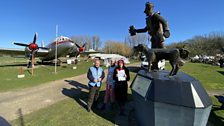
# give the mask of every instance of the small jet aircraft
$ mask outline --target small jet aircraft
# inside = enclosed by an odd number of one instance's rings
[[[56,46],[57,44],[57,58],[68,55],[70,55],[77,58],[77,56],[85,50],[85,43],[81,46],[80,46],[76,43],[73,42],[70,38],[62,36],[58,37],[52,42],[45,47],[39,47],[36,43],[37,37],[37,33],[35,33],[33,41],[29,44],[19,43],[13,43],[16,45],[25,47],[25,50],[13,49],[0,49],[0,54],[11,55],[15,56],[16,55],[25,55],[25,57],[28,57],[30,61],[29,62],[27,66],[28,68],[32,67],[31,62],[31,61],[34,56],[39,58],[42,62],[42,63],[52,61],[55,59],[55,54],[56,56],[55,49],[56,51]]]

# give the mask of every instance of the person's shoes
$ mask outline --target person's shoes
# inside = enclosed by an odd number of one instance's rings
[[[91,109],[89,108],[86,109],[88,110],[86,111],[91,112]]]
[[[90,112],[91,112],[91,107],[86,106],[87,111]]]

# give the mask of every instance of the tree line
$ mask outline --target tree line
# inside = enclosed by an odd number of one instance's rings
[[[75,36],[71,37],[72,40],[77,43],[81,45],[85,43],[86,43],[86,50],[93,49],[99,51],[104,51],[104,53],[117,54],[123,55],[124,56],[131,57],[133,54],[133,47],[139,44],[144,44],[149,46],[149,48],[151,43],[150,41],[147,34],[138,34],[135,36],[129,36],[125,37],[124,41],[120,41],[110,40],[103,42],[101,41],[100,37],[96,35],[92,36]],[[183,41],[178,42],[174,42],[166,46],[168,48],[185,48],[189,50],[190,52],[190,56],[201,55],[205,55],[214,56],[217,54],[223,54],[224,52],[224,34],[216,32],[217,33],[211,33],[209,34],[196,36],[191,39],[190,39]]]
[[[191,39],[186,40],[181,42],[176,42],[168,45],[167,48],[185,48],[189,50],[190,52],[190,56],[200,55],[215,56],[217,54],[223,54],[224,52],[224,35],[223,33],[219,33],[215,32],[217,33],[212,33],[204,35],[196,36]]]
[[[105,43],[105,47],[104,45],[103,51],[106,53],[119,54],[124,56],[129,57],[133,56],[133,47],[138,45],[139,44],[143,44],[148,45],[149,41],[148,39],[148,35],[146,34],[138,34],[134,36],[130,36],[128,35],[123,42],[113,41],[114,40],[106,41]]]
[[[104,53],[115,54],[119,54],[127,57],[131,57],[133,53],[133,47],[139,44],[143,44],[148,45],[149,41],[148,39],[148,35],[146,34],[138,34],[135,36],[129,36],[125,37],[124,41],[108,40],[103,43],[100,38],[100,37],[96,35],[92,36],[84,35],[76,36],[72,36],[71,39],[75,42],[80,45],[83,45],[85,42],[86,44],[85,48],[86,50],[93,49],[97,51],[103,51]]]
[[[86,43],[85,49],[88,50],[90,49],[97,50],[97,51],[101,49],[100,48],[102,45],[102,41],[101,41],[99,36],[96,35],[92,36],[85,35],[82,35],[78,36],[72,36],[71,38],[73,41],[81,46],[82,45],[85,43]]]

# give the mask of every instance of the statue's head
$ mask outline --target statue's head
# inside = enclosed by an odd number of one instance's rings
[[[154,5],[152,3],[148,2],[146,2],[145,7],[144,13],[148,16],[152,15],[154,13],[154,9],[153,11],[154,8]]]
[[[134,46],[134,52],[144,52],[142,51],[146,48],[145,45],[141,44],[137,45],[139,46]]]
[[[133,47],[133,54],[131,55],[135,56],[140,57],[141,60],[143,60],[142,57],[144,48],[145,48],[143,44],[139,44],[139,45]]]
[[[189,57],[189,55],[190,51],[186,49],[182,48],[179,48],[180,56],[182,59],[185,59]]]

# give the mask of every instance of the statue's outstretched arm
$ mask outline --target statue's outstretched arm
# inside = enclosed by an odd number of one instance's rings
[[[131,36],[137,35],[136,34],[136,33],[140,33],[147,32],[147,27],[146,27],[142,29],[135,29],[135,27],[133,25],[129,27],[129,32]]]
[[[142,33],[147,32],[147,27],[146,27],[142,29],[136,29],[135,31],[138,33]]]

